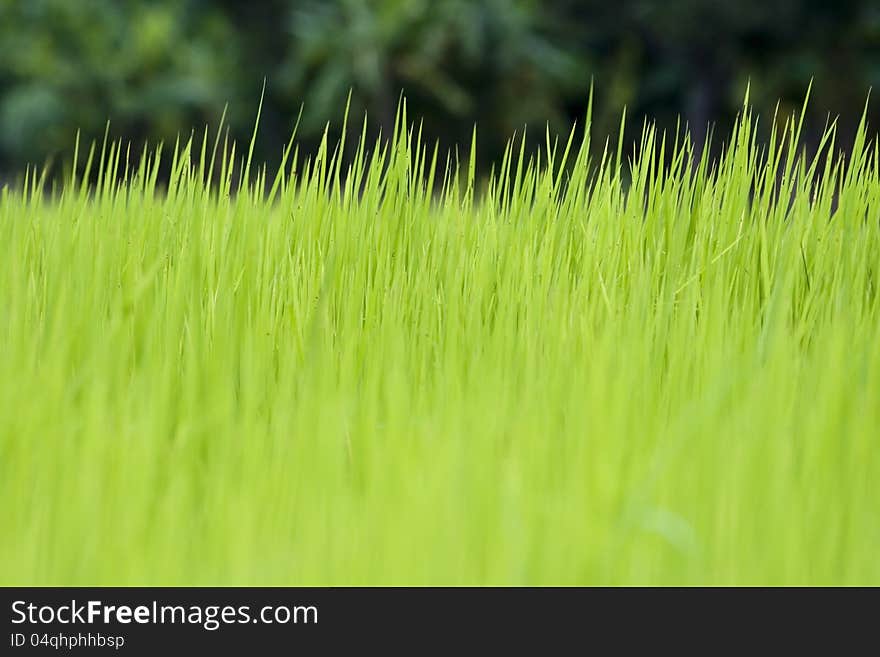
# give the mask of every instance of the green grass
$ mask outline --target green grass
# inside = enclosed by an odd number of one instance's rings
[[[88,156],[94,186],[73,175],[52,192],[34,172],[0,198],[0,584],[880,584],[880,158],[864,124],[845,162],[832,125],[815,157],[801,154],[799,117],[779,121],[764,146],[757,138],[757,120],[746,108],[722,158],[689,165],[694,149],[685,134],[664,136],[647,125],[634,158],[624,139],[605,147],[576,131],[531,157],[516,138],[491,179],[480,185],[469,157],[460,166],[423,143],[402,112],[391,144],[350,137],[342,150],[326,142],[311,159],[290,148],[282,175],[270,179],[230,144],[198,138],[174,148],[170,185],[156,189],[160,152],[147,150],[142,160],[118,142]],[[242,163],[247,185],[233,189],[233,163]]]

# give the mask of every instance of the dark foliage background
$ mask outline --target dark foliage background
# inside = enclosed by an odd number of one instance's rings
[[[723,131],[737,112],[749,79],[754,105],[769,114],[779,100],[783,112],[799,108],[811,78],[814,84],[807,129],[817,133],[831,116],[840,115],[844,136],[858,122],[870,87],[880,82],[880,3],[868,0],[735,0],[258,0],[0,0],[0,172],[19,171],[24,165],[69,156],[78,128],[86,137],[100,137],[109,118],[112,134],[134,141],[164,139],[217,123],[226,104],[233,134],[241,140],[249,137],[264,77],[269,80],[257,148],[262,159],[275,161],[303,105],[300,137],[314,143],[328,121],[338,126],[350,90],[354,117],[368,113],[373,127],[390,127],[401,91],[406,94],[410,117],[424,117],[426,134],[447,146],[469,143],[472,125],[478,123],[482,162],[497,157],[507,137],[524,125],[565,130],[584,113],[591,79],[595,85],[595,121],[598,134],[615,134],[624,105],[636,130],[646,114],[671,127],[680,115],[700,138],[711,120]],[[880,116],[880,101],[868,108],[874,126]]]

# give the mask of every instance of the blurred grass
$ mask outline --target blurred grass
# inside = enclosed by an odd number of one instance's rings
[[[483,192],[477,196],[474,160],[451,160],[422,142],[401,111],[390,143],[354,139],[338,147],[326,141],[308,158],[293,147],[277,179],[213,136],[151,152],[128,172],[129,151],[119,142],[95,149],[90,174],[70,176],[62,189],[47,194],[34,170],[21,187],[0,191],[0,518],[0,584],[226,584],[879,584],[880,327],[876,288],[880,262],[880,158],[863,125],[844,162],[832,126],[815,158],[799,158],[800,116],[782,122],[767,147],[755,146],[755,119],[746,105],[722,160],[690,162],[695,149],[688,137],[644,129],[635,158],[621,142],[594,161],[588,131],[548,142],[537,155],[513,140]],[[154,190],[161,158],[172,159],[171,179],[163,194]],[[231,185],[236,160],[249,172],[241,190]]]

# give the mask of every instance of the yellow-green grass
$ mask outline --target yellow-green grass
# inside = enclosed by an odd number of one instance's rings
[[[87,174],[47,192],[36,172],[0,196],[0,583],[25,585],[688,584],[880,584],[880,160],[864,124],[845,161],[830,126],[817,155],[801,154],[799,117],[775,121],[769,143],[757,140],[757,118],[746,108],[719,161],[699,157],[683,130],[676,138],[646,127],[635,151],[616,141],[604,149],[581,128],[531,157],[516,138],[490,180],[479,183],[471,156],[461,163],[425,146],[402,112],[393,139],[373,144],[363,137],[323,146],[311,159],[289,147],[280,176],[271,179],[226,143],[200,137],[173,148],[170,183],[158,190],[159,149],[138,158],[120,142],[92,152]]]

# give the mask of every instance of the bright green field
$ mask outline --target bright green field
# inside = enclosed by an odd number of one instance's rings
[[[422,145],[403,114],[393,143],[376,149],[350,130],[343,160],[331,143],[310,159],[293,149],[279,179],[246,164],[248,187],[237,193],[229,164],[250,158],[201,136],[161,154],[174,162],[170,186],[156,188],[158,153],[97,146],[90,168],[102,172],[96,188],[70,175],[61,187],[42,189],[38,174],[0,196],[0,584],[880,584],[880,158],[864,127],[845,163],[831,127],[818,156],[798,157],[799,117],[779,122],[771,143],[758,146],[755,117],[746,112],[721,161],[690,165],[690,141],[645,129],[638,149],[600,142],[564,137],[533,157],[516,138],[491,181],[475,180],[472,161],[449,159]],[[77,152],[80,173],[89,149]]]

